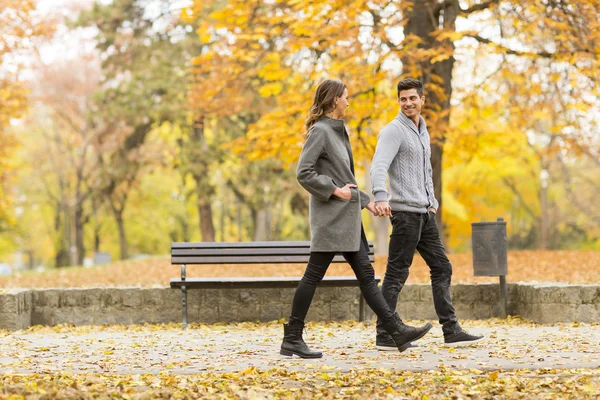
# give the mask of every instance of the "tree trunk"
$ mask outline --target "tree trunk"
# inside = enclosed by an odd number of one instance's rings
[[[442,221],[443,212],[442,185],[442,165],[445,134],[449,121],[450,101],[452,93],[452,73],[455,60],[453,56],[443,61],[431,64],[431,53],[425,52],[425,56],[409,53],[402,58],[404,75],[420,78],[426,86],[434,84],[435,80],[434,75],[441,79],[441,84],[435,83],[440,86],[441,91],[437,93],[433,91],[426,92],[426,102],[424,108],[424,115],[427,121],[431,138],[431,160],[433,172],[434,191],[439,204],[439,208],[436,216],[442,239],[444,238],[444,229]],[[420,50],[432,50],[436,53],[446,46],[452,55],[454,51],[454,44],[449,39],[443,42],[435,41],[432,35],[439,28],[455,31],[455,24],[459,9],[458,1],[447,2],[437,11],[438,0],[415,1],[407,13],[407,23],[405,29],[405,35],[416,35],[422,40],[418,46]]]
[[[63,204],[57,203],[54,218],[54,232],[60,236],[56,241],[55,250],[56,251],[55,258],[55,266],[61,268],[59,267],[69,266],[68,241],[67,237],[68,231],[66,227],[66,223],[63,224],[63,219],[65,216],[64,212],[65,208]]]
[[[84,255],[85,257],[84,236],[84,224],[85,224],[82,205],[78,203],[75,207],[74,225],[75,231],[75,241],[76,255],[77,265],[83,265]]]
[[[124,225],[124,221],[122,216],[123,212],[115,210],[115,220],[117,224],[119,234],[120,254],[120,260],[126,260],[128,257],[128,246],[126,237],[126,233]]]
[[[204,133],[204,116],[199,116],[195,121],[192,130],[193,142],[189,145],[198,146],[192,157],[192,162],[193,168],[192,175],[196,183],[196,188],[199,223],[201,233],[202,241],[207,242],[215,242],[215,231],[212,216],[212,212],[211,201],[215,193],[215,189],[210,182],[209,164],[208,160],[209,154],[209,150]]]
[[[210,202],[204,197],[198,197],[198,206],[199,222],[202,240],[202,241],[207,242],[215,242],[215,232],[213,223],[212,218],[212,208]],[[197,196],[202,196],[199,192]]]
[[[270,231],[272,216],[271,209],[270,205],[267,204],[265,208],[258,210],[254,215],[254,241],[265,241],[270,240]]]

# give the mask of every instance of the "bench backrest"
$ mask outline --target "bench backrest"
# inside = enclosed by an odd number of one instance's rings
[[[308,262],[310,251],[310,241],[271,241],[267,242],[173,242],[171,246],[171,264],[246,264],[297,263],[302,264]],[[374,263],[374,250],[373,243],[369,240],[369,260]],[[332,262],[337,263],[346,262],[342,255],[338,253]]]

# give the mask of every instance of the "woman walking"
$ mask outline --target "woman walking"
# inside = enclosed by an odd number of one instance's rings
[[[418,328],[405,325],[396,313],[390,309],[374,279],[374,271],[368,256],[368,245],[361,222],[361,209],[366,207],[372,213],[377,213],[367,194],[359,190],[354,173],[354,162],[348,134],[343,121],[348,105],[348,92],[344,83],[338,80],[324,80],[317,88],[312,106],[305,123],[307,131],[306,140],[301,153],[297,169],[297,180],[310,194],[311,253],[306,270],[296,290],[288,323],[284,325],[284,336],[280,353],[287,356],[297,355],[303,358],[321,358],[323,353],[309,349],[302,337],[304,322],[318,284],[324,276],[336,253],[341,253],[353,269],[366,302],[384,323],[385,329],[392,337],[400,352],[411,346],[411,342],[424,336],[432,328],[430,323]]]

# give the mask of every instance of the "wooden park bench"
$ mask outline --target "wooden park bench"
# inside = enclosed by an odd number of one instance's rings
[[[187,289],[244,288],[295,288],[299,284],[301,277],[233,277],[187,278],[186,266],[192,264],[305,264],[309,261],[310,249],[310,241],[295,241],[291,242],[277,241],[269,242],[173,242],[171,248],[171,264],[181,264],[181,278],[171,278],[170,283],[171,288],[180,288],[182,293],[182,325],[184,329],[187,325]],[[319,286],[336,287],[359,287],[359,283],[355,276],[326,276]],[[360,294],[359,305],[359,321],[366,319],[368,309],[364,298]],[[373,243],[369,242],[369,260],[374,263],[374,252]],[[347,262],[341,254],[334,257],[333,263],[342,263]],[[375,277],[377,284],[380,280],[379,276]]]

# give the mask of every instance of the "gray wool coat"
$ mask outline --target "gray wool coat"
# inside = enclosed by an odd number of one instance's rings
[[[336,186],[341,188],[348,184],[357,184],[354,172],[354,163],[348,134],[342,120],[332,119],[324,116],[311,127],[301,153],[297,168],[297,178],[299,182],[310,194],[309,210],[311,234],[311,252],[357,252],[360,247],[362,225],[361,214],[361,209],[367,206],[370,200],[367,194],[355,188],[351,190],[352,196],[349,201],[340,199],[333,195]]]

